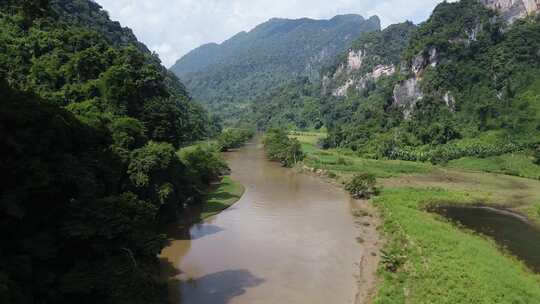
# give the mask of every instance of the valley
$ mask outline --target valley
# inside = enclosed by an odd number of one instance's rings
[[[161,6],[155,3],[116,3],[105,8],[93,0],[0,0],[0,169],[6,178],[0,185],[0,304],[119,303],[141,304],[316,303],[385,304],[393,303],[510,304],[540,304],[540,0],[482,0],[438,1],[426,19],[412,21],[368,8],[366,17],[343,8],[350,4],[336,3],[334,17],[304,18],[329,7],[315,3],[298,17],[262,19],[239,1],[233,4],[181,1]],[[191,13],[212,16],[174,30],[182,37],[146,47],[137,37],[142,27],[175,24],[191,19]],[[170,68],[164,66],[159,56],[177,56],[178,43],[201,43],[209,33],[235,29],[249,18],[250,27],[216,43],[206,43],[181,56]],[[135,24],[137,33],[109,17],[132,15],[140,10],[145,14],[127,19]],[[182,8],[173,19],[162,10]]]
[[[246,193],[236,204],[222,213],[188,229],[183,238],[175,239],[162,255],[168,264],[179,270],[172,278],[171,294],[175,295],[175,302],[186,303],[271,303],[281,302],[292,303],[356,303],[357,280],[363,280],[363,290],[373,293],[375,278],[375,268],[371,267],[371,273],[360,273],[359,262],[376,265],[377,256],[372,256],[380,244],[361,244],[355,239],[360,236],[367,238],[365,227],[358,223],[353,215],[361,207],[342,190],[310,176],[296,173],[267,160],[259,138],[239,150],[226,155],[232,170],[232,178],[246,186]],[[376,237],[375,231],[370,231],[370,237]]]

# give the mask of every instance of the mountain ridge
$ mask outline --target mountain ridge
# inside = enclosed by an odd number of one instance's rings
[[[319,69],[338,53],[347,48],[350,43],[363,33],[380,29],[380,20],[376,15],[366,19],[360,15],[351,14],[336,16],[330,19],[320,20],[306,18],[292,19],[274,18],[258,25],[248,32],[241,32],[219,44],[207,44],[195,49],[181,58],[170,68],[187,86],[193,93],[194,97],[205,102],[216,103],[239,102],[249,100],[262,93],[298,76],[318,77]]]

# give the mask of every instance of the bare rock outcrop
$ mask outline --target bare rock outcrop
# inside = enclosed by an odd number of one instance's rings
[[[500,12],[502,18],[509,23],[512,23],[518,19],[523,18],[536,13],[540,8],[540,0],[480,0],[482,4]]]
[[[393,75],[396,71],[396,67],[393,65],[376,65],[371,70],[363,65],[366,58],[366,52],[362,49],[359,50],[349,50],[346,62],[340,65],[334,73],[333,75],[325,75],[323,78],[323,95],[325,91],[329,91],[329,86],[333,83],[340,83],[342,84],[330,90],[332,95],[338,97],[345,97],[350,88],[353,88],[358,91],[362,90],[367,88],[368,83],[375,81],[384,76],[388,76]]]
[[[411,116],[415,106],[417,102],[423,98],[423,93],[421,89],[420,82],[420,78],[412,77],[395,85],[393,92],[394,105],[401,109],[405,119],[409,119]]]

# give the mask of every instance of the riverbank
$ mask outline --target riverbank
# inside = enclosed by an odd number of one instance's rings
[[[303,149],[307,156],[302,168],[341,185],[355,173],[366,172],[375,174],[383,188],[380,195],[371,201],[381,215],[382,228],[386,241],[379,266],[379,274],[382,281],[373,303],[540,303],[540,276],[527,269],[524,264],[508,254],[488,238],[460,228],[436,214],[427,212],[427,206],[434,204],[482,204],[504,207],[525,215],[533,221],[540,224],[540,183],[535,180],[496,174],[463,171],[435,166],[424,163],[361,159],[349,151],[331,150],[321,150],[315,147],[316,138],[312,135],[295,136],[303,143]]]
[[[245,191],[245,187],[240,183],[234,180],[227,176],[226,175],[215,189],[211,190],[202,206],[200,217],[201,220],[205,220],[209,218],[218,214],[233,205],[240,200]]]
[[[159,258],[162,278],[167,285],[169,303],[181,303],[180,287],[181,283],[179,276],[182,273],[177,264],[185,254],[190,241],[194,237],[191,232],[191,228],[212,219],[212,217],[229,208],[240,200],[245,191],[245,187],[240,183],[234,180],[230,176],[225,176],[213,189],[209,191],[204,203],[196,208],[192,208],[186,213],[186,217],[177,223],[170,226],[167,232],[169,237],[168,241],[168,245],[162,252]]]
[[[295,173],[274,162],[268,161],[259,140],[254,140],[243,147],[224,155],[231,170],[231,178],[245,186],[246,192],[236,204],[227,210],[178,232],[169,234],[169,245],[162,251],[161,260],[173,303],[299,303],[323,304],[330,303],[354,303],[359,268],[351,266],[361,264],[361,257],[378,251],[367,251],[357,239],[359,229],[376,229],[377,225],[364,226],[365,222],[361,214],[356,218],[351,211],[357,205],[344,191],[323,182],[317,178]]]

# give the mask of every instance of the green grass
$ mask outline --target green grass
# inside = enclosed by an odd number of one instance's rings
[[[495,303],[540,303],[540,276],[531,273],[517,260],[502,253],[493,241],[465,230],[461,230],[436,215],[424,211],[425,205],[435,202],[453,202],[460,203],[475,202],[474,197],[462,192],[432,189],[399,188],[383,190],[382,194],[374,200],[374,204],[381,210],[384,220],[383,227],[387,237],[386,252],[380,271],[384,279],[374,303],[464,303],[490,304]],[[384,265],[399,265],[396,271],[390,271]]]
[[[209,193],[206,201],[203,206],[201,216],[200,216],[202,220],[206,219],[215,215],[228,208],[239,200],[242,196],[245,190],[245,188],[239,183],[233,180],[229,177],[224,177],[220,184],[218,188],[214,190]]]
[[[449,162],[448,167],[475,171],[479,171],[497,173],[517,176],[535,179],[540,179],[540,166],[534,164],[532,157],[522,153],[518,153],[516,154],[507,154],[499,156],[486,158],[483,159],[479,158],[467,157]]]
[[[318,141],[323,138],[327,136],[327,132],[314,132],[296,131],[292,131],[289,133],[289,137],[298,139],[301,143],[305,143],[310,144],[314,146],[317,145]]]
[[[430,172],[433,168],[432,164],[425,163],[391,160],[375,160],[358,157],[352,151],[340,149],[322,150],[307,142],[303,142],[302,145],[303,150],[306,155],[304,162],[307,166],[317,169],[331,171],[338,175],[345,177],[356,172],[370,173],[380,178],[396,177],[405,174],[418,174]]]

